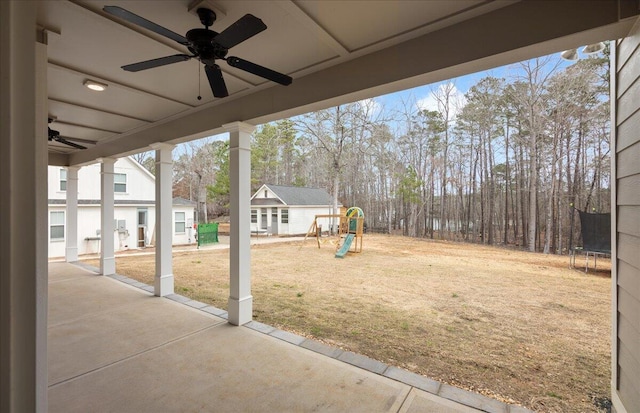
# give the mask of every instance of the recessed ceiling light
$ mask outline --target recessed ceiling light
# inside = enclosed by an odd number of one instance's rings
[[[89,80],[85,80],[83,84],[88,88],[95,91],[104,91],[107,87],[109,85]]]
[[[582,52],[586,54],[591,54],[596,53],[601,51],[605,48],[605,44],[602,42],[597,42],[599,43],[590,44],[586,46],[582,49]]]
[[[578,54],[577,49],[571,49],[564,51],[561,53],[561,57],[566,60],[573,61],[577,61],[578,59]]]

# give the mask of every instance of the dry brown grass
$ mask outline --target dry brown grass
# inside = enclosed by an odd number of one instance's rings
[[[610,375],[610,262],[599,259],[599,274],[568,270],[568,258],[476,245],[432,241],[381,235],[364,235],[364,252],[337,259],[333,258],[334,247],[327,243],[319,250],[314,242],[262,245],[252,248],[252,286],[255,320],[326,342],[429,377],[540,411],[576,412],[599,411],[593,401],[609,398]],[[229,290],[227,249],[174,254],[174,272],[177,293],[226,309]],[[153,285],[154,256],[117,258],[117,272]]]

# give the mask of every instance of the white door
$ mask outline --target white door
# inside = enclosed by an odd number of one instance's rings
[[[143,209],[138,209],[137,214],[138,212],[137,233],[137,248],[144,248],[147,244],[147,208]]]

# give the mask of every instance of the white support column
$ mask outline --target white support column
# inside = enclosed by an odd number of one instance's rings
[[[65,230],[66,246],[66,262],[74,262],[78,260],[78,173],[79,167],[67,167],[66,205],[66,212],[65,216],[66,220]]]
[[[36,192],[35,199],[35,242],[35,255],[36,271],[35,275],[36,285],[36,339],[35,348],[36,370],[36,411],[46,412],[48,408],[48,384],[47,380],[48,366],[47,343],[48,331],[48,240],[41,236],[43,228],[47,227],[49,219],[48,214],[47,186],[48,182],[48,145],[45,140],[47,134],[48,100],[47,77],[48,62],[47,45],[38,41],[36,45],[36,72],[35,77],[36,89],[35,128],[36,126],[34,156],[36,162],[34,172],[36,178],[32,188]],[[25,181],[20,180],[20,186],[25,185]],[[18,225],[23,224],[22,220],[18,219]],[[21,227],[22,237],[29,232],[23,232]],[[26,259],[19,253],[20,259]],[[21,303],[23,307],[27,303]]]
[[[48,241],[47,192],[47,142],[46,138],[47,94],[47,50],[44,44],[36,42],[36,7],[30,2],[0,1],[0,124],[2,150],[0,154],[0,190],[3,196],[0,200],[0,363],[0,412],[47,412],[47,310],[48,298],[47,245]]]
[[[112,158],[101,158],[97,160],[101,163],[101,223],[100,246],[101,251],[100,262],[100,271],[102,275],[110,275],[115,274],[114,229],[115,231],[114,218],[114,165],[116,160]]]
[[[155,226],[156,238],[156,253],[154,291],[155,295],[161,297],[174,293],[174,276],[172,270],[172,237],[173,233],[172,200],[172,152],[174,145],[163,143],[151,144],[151,148],[156,150],[156,179],[155,186],[156,222]]]
[[[223,125],[230,133],[230,267],[230,295],[228,305],[228,322],[235,325],[242,325],[252,320],[252,305],[250,263],[250,186],[251,170],[250,147],[250,136],[256,126],[240,122],[236,122],[231,124]]]

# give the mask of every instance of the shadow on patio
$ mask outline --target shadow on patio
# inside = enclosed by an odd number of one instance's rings
[[[254,322],[242,327],[227,325],[225,312],[178,295],[161,298],[153,297],[151,287],[121,276],[103,277],[81,266],[62,263],[49,263],[48,361],[49,365],[49,412],[184,412],[188,411],[219,412],[239,411],[284,412],[330,411],[341,412],[464,412],[483,411],[513,413],[527,410],[446,385],[391,366]]]

